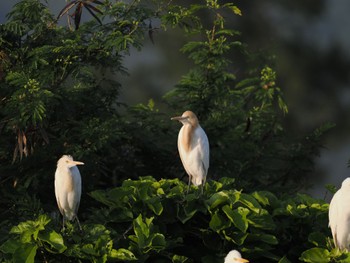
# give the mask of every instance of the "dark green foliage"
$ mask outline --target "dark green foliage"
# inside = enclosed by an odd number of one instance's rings
[[[332,125],[327,124],[306,135],[295,136],[284,129],[283,118],[288,112],[272,63],[253,61],[253,68],[235,69],[235,49],[249,59],[249,53],[239,39],[239,33],[227,27],[227,16],[242,15],[238,7],[232,3],[223,4],[213,0],[190,4],[180,4],[170,1],[74,1],[65,4],[63,0],[61,14],[51,14],[45,2],[37,0],[22,0],[13,7],[6,23],[0,26],[0,223],[0,260],[6,262],[100,262],[118,261],[159,262],[220,262],[229,250],[236,248],[252,261],[285,263],[300,260],[311,262],[320,258],[346,263],[347,254],[332,248],[328,239],[327,220],[328,203],[295,193],[308,182],[308,176],[313,169],[313,158],[318,155],[322,136]],[[142,51],[144,36],[148,35],[153,43],[153,20],[160,21],[162,30],[173,26],[183,29],[188,38],[181,51],[193,61],[193,67],[163,99],[168,109],[160,111],[151,98],[147,104],[125,105],[118,100],[122,86],[118,81],[121,75],[128,75],[123,60],[132,47]],[[209,178],[203,196],[195,187],[186,195],[185,173],[180,161],[176,147],[176,139],[180,124],[171,122],[170,117],[180,114],[186,110],[194,110],[209,137],[211,156]],[[54,197],[53,180],[56,162],[62,154],[70,154],[87,165],[80,168],[83,179],[83,194],[79,214],[83,227],[83,233],[79,233],[73,223],[60,233],[60,222]],[[55,18],[60,17],[61,23],[71,10],[75,10],[75,32],[69,26],[60,26]],[[88,22],[81,22],[80,17],[84,11],[92,15]]]
[[[328,254],[324,262],[336,261],[346,255],[335,249],[332,250],[326,238],[328,206],[325,202],[300,194],[294,197],[277,198],[273,193],[266,191],[257,191],[249,193],[234,188],[234,180],[230,178],[223,178],[218,181],[209,181],[202,196],[198,188],[192,187],[189,194],[185,194],[187,185],[177,179],[163,179],[158,181],[151,177],[145,177],[138,180],[125,180],[121,186],[107,190],[96,190],[89,194],[99,203],[89,209],[90,213],[83,225],[83,232],[79,234],[78,229],[70,224],[65,232],[59,233],[59,224],[53,224],[48,215],[41,215],[33,221],[20,222],[18,226],[12,227],[9,238],[0,247],[4,258],[19,260],[34,258],[36,251],[42,251],[36,258],[49,258],[56,262],[68,262],[74,258],[85,259],[91,262],[124,261],[137,259],[138,262],[154,262],[161,259],[161,262],[178,262],[174,260],[186,260],[181,262],[221,262],[224,255],[233,248],[240,249],[244,255],[252,261],[267,262],[296,262],[300,257],[307,262],[313,262],[322,255]]]

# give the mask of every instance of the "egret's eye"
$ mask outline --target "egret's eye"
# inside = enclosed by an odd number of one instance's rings
[[[66,164],[67,163],[70,161],[66,160]]]

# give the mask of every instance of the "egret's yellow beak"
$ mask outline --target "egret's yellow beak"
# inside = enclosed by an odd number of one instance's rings
[[[172,117],[171,120],[176,120],[180,121],[188,118],[189,117],[178,116],[176,117]]]
[[[76,165],[84,165],[84,163],[79,161],[72,161],[72,163],[74,163]]]
[[[241,258],[236,258],[235,261],[244,263],[249,262],[247,259]]]

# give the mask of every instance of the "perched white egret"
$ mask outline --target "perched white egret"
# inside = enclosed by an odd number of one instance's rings
[[[186,111],[180,116],[171,118],[171,120],[177,120],[183,124],[179,132],[178,139],[178,148],[181,160],[183,165],[186,172],[189,176],[189,180],[188,189],[189,189],[191,181],[196,186],[202,185],[202,191],[203,193],[203,188],[206,181],[206,178],[209,166],[209,142],[206,134],[199,124],[198,120],[195,114],[191,111]]]
[[[329,226],[331,230],[334,241],[335,246],[341,249],[346,249],[350,252],[350,190],[350,179],[348,176],[342,183],[341,187],[334,195],[330,203],[329,208]]]
[[[246,259],[242,258],[242,257],[239,251],[235,250],[231,250],[227,255],[225,258],[225,259],[224,263],[235,263],[250,262]]]
[[[63,230],[65,226],[65,220],[71,220],[76,219],[81,230],[80,223],[77,214],[80,202],[82,188],[81,177],[79,170],[76,165],[84,165],[84,162],[74,161],[71,155],[63,155],[58,161],[56,170],[55,175],[55,193],[58,206],[59,210],[63,217]]]

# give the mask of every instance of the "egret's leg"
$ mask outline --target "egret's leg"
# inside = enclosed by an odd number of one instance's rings
[[[202,183],[201,188],[201,194],[205,193],[204,192],[204,188],[206,183],[206,176],[205,176]]]
[[[191,176],[189,176],[188,187],[186,195],[187,194],[188,194],[190,188],[191,180]]]
[[[79,220],[77,216],[74,217],[76,218],[80,231],[82,231],[82,228],[80,224]]]
[[[62,225],[63,227],[62,226],[62,231],[66,230],[65,229],[65,218],[63,215],[62,219],[63,218]]]

